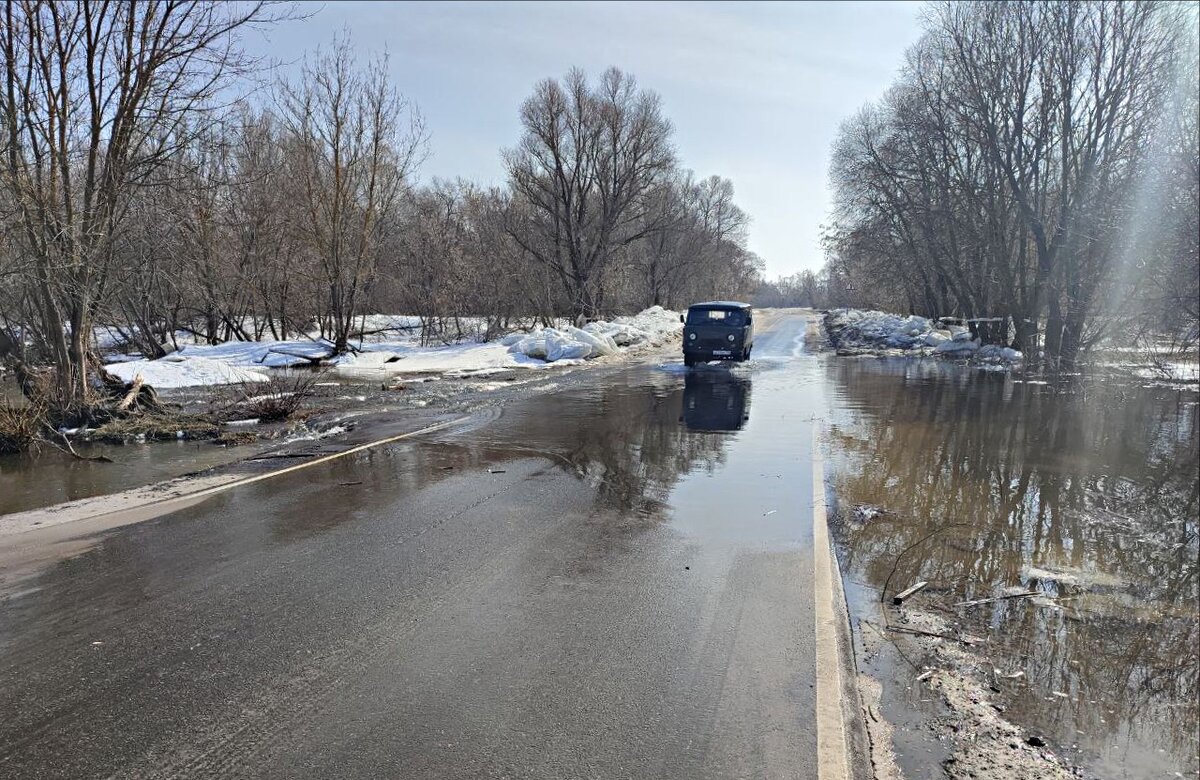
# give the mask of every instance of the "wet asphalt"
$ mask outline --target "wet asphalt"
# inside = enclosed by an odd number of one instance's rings
[[[95,537],[0,599],[0,777],[641,778],[815,777],[811,430],[823,404],[820,372],[800,348],[805,321],[791,315],[758,336],[750,364],[685,371],[678,362],[637,366],[474,415],[466,424],[219,494],[196,506]]]

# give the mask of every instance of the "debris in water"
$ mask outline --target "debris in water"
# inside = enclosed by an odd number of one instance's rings
[[[928,581],[919,581],[908,588],[893,596],[892,600],[894,605],[900,605],[908,598],[916,594],[928,585]]]
[[[864,504],[860,504],[855,507],[854,512],[854,520],[860,523],[865,523],[886,514],[886,510],[874,505]]]
[[[959,602],[953,605],[956,607],[974,606],[1003,600],[1030,597],[1040,595],[1042,591],[1036,590],[1031,590],[1008,594],[995,597]]]

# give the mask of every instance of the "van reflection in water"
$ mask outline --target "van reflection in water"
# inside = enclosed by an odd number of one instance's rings
[[[750,380],[736,375],[725,369],[714,368],[710,370],[692,371],[686,375],[680,420],[689,430],[712,432],[740,430],[749,418]]]

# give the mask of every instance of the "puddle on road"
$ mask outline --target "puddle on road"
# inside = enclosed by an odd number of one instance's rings
[[[944,607],[957,602],[1000,595],[1007,588],[1044,590],[1048,598],[1007,600],[956,611],[975,635],[987,637],[989,659],[1003,674],[1023,673],[1000,694],[1009,720],[1053,740],[1059,750],[1102,777],[1153,778],[1196,772],[1200,689],[1198,647],[1198,410],[1195,394],[1103,382],[1064,387],[1018,383],[1006,376],[963,370],[945,364],[879,360],[831,360],[826,363],[834,402],[829,437],[830,479],[838,499],[844,574],[860,586],[859,616],[875,619],[877,594],[903,549],[944,528],[904,557],[893,575],[891,592],[922,579],[931,583],[919,603]],[[898,694],[919,707],[920,685]],[[899,666],[895,675],[901,682],[917,674]]]
[[[504,407],[503,413],[483,427],[437,433],[425,440],[487,448],[517,455],[543,456],[597,485],[596,504],[668,522],[685,535],[754,544],[809,544],[812,523],[805,522],[812,500],[810,459],[813,422],[823,405],[815,364],[756,362],[738,367],[712,366],[684,373],[671,366],[629,369],[614,383],[583,385]]]

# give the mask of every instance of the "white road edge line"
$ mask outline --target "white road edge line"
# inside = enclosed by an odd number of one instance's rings
[[[833,601],[835,592],[826,514],[823,459],[821,454],[818,427],[813,428],[813,526],[816,674],[817,777],[821,780],[850,780],[847,743],[842,703],[841,663],[838,646],[838,623]]]
[[[204,496],[268,479],[338,459],[349,455],[441,429],[468,420],[469,416],[441,422],[416,430],[373,441],[277,470],[205,489],[189,495],[182,496],[179,498],[192,498]]]

